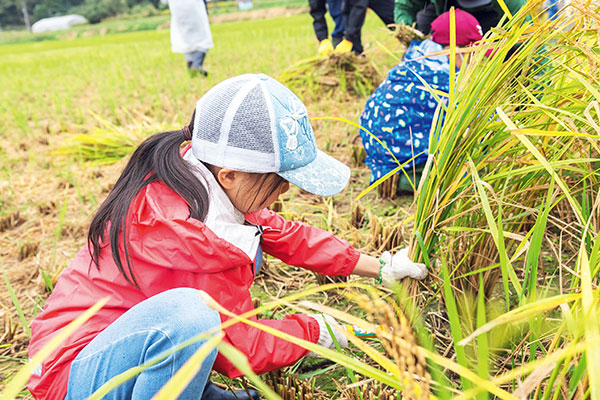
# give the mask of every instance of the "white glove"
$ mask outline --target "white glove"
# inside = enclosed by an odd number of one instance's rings
[[[320,330],[319,338],[317,344],[330,349],[335,349],[335,344],[328,330],[327,325],[331,328],[336,340],[341,348],[346,348],[348,344],[348,341],[346,337],[342,332],[344,328],[338,324],[334,318],[325,314],[315,314],[310,316],[314,318],[318,322]],[[320,357],[319,355],[311,351],[306,355],[313,357]]]
[[[389,284],[407,277],[420,280],[426,277],[428,273],[426,266],[420,263],[416,263],[410,260],[408,256],[408,248],[402,249],[392,257],[388,251],[385,251],[382,255],[380,259],[384,261],[385,265],[381,271],[381,276],[383,284]]]

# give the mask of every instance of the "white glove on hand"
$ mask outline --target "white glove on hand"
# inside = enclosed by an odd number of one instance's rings
[[[338,324],[334,318],[325,314],[315,314],[310,316],[314,318],[318,322],[320,330],[319,338],[317,344],[330,349],[335,349],[335,344],[328,330],[327,325],[331,328],[336,340],[341,348],[346,348],[348,344],[348,341],[346,337],[342,332],[344,328]],[[311,351],[306,356],[319,357],[321,356]]]
[[[410,260],[408,256],[408,248],[404,248],[397,253],[392,257],[388,251],[385,251],[382,255],[380,259],[384,261],[385,265],[381,271],[381,276],[383,284],[389,284],[407,277],[420,280],[426,277],[428,273],[426,266],[420,263],[416,263]]]

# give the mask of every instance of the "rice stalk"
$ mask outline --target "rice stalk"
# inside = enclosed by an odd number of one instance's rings
[[[430,137],[430,158],[415,198],[415,222],[411,242],[412,255],[430,266],[434,281],[441,281],[444,288],[444,302],[430,300],[421,305],[437,306],[442,315],[428,318],[430,324],[443,315],[451,329],[449,340],[455,344],[438,342],[436,348],[447,348],[461,366],[492,378],[529,365],[544,354],[557,354],[575,343],[587,343],[583,349],[547,368],[547,374],[529,379],[527,390],[538,398],[561,398],[543,392],[600,395],[600,388],[595,387],[597,366],[590,366],[586,355],[597,356],[591,346],[597,334],[581,313],[594,314],[592,303],[579,300],[570,306],[574,323],[566,325],[555,323],[557,302],[550,309],[534,308],[517,332],[507,337],[501,352],[491,352],[493,335],[485,338],[479,329],[493,319],[491,309],[499,303],[504,303],[504,315],[509,316],[513,310],[553,298],[558,292],[568,296],[582,291],[584,277],[588,289],[599,283],[597,254],[598,220],[598,198],[600,194],[600,136],[598,132],[600,89],[598,45],[600,32],[600,4],[575,0],[554,20],[534,18],[541,2],[535,0],[484,37],[484,45],[468,49],[472,62],[457,72],[445,105],[433,125]],[[466,336],[478,339],[463,357],[459,341]],[[466,392],[483,396],[481,386],[474,392],[462,380]],[[476,299],[477,307],[466,307],[464,299]],[[504,390],[517,383],[513,380],[502,381]],[[475,354],[487,355],[487,361],[474,359]],[[483,54],[488,49],[495,49],[491,59]],[[598,299],[596,291],[588,291],[588,298]],[[418,288],[413,283],[409,288],[416,296]],[[452,45],[448,52],[451,59],[456,52]]]
[[[465,211],[478,209],[477,198],[473,191],[472,171],[465,162],[469,158],[482,181],[491,188],[490,207],[493,215],[501,206],[506,217],[502,222],[501,230],[511,233],[521,232],[532,226],[540,209],[540,193],[546,193],[550,178],[529,150],[536,148],[556,177],[563,176],[562,192],[553,204],[553,210],[565,197],[571,205],[570,213],[578,218],[577,226],[581,224],[581,202],[571,195],[586,184],[589,191],[583,193],[588,202],[598,188],[599,176],[594,166],[598,161],[597,140],[593,124],[579,115],[597,98],[591,88],[597,85],[597,78],[585,74],[592,86],[580,76],[597,63],[600,57],[585,50],[597,34],[591,29],[583,29],[568,36],[556,28],[568,23],[560,19],[546,22],[531,33],[525,29],[524,13],[520,13],[512,21],[503,37],[486,36],[504,44],[497,49],[497,55],[487,60],[480,51],[473,50],[474,64],[460,71],[457,85],[461,87],[448,109],[456,110],[446,115],[443,127],[432,133],[430,143],[431,167],[421,186],[416,205],[415,228],[422,236],[426,251],[430,253],[440,237],[448,237],[448,227],[462,234],[460,230],[488,225],[479,213]],[[477,260],[485,257],[487,265],[498,261],[498,255],[491,243],[489,233],[468,235],[449,235],[453,245],[452,257],[478,242],[478,246],[469,252],[477,255],[464,264],[477,265]],[[518,121],[517,129],[506,129],[506,125],[493,114],[500,104],[509,119]],[[522,132],[532,128],[547,135],[526,136],[533,145],[529,148],[521,144],[526,138]],[[519,44],[517,52],[505,61],[506,49]],[[521,243],[509,239],[505,245],[509,252]],[[423,256],[413,240],[412,248],[418,258]],[[555,135],[558,126],[571,135]],[[590,18],[590,11],[579,15],[580,19]],[[574,67],[581,70],[579,75],[573,74]],[[559,223],[560,228],[568,230],[568,225]]]
[[[375,330],[376,336],[380,339],[384,349],[391,359],[396,363],[398,370],[402,372],[402,379],[404,386],[403,395],[408,398],[421,399],[429,398],[429,383],[431,379],[423,353],[419,349],[416,339],[408,320],[402,311],[393,307],[375,293],[370,293],[370,297],[364,294],[356,294],[351,297],[359,306],[367,312],[366,316],[368,321],[384,328]]]
[[[307,380],[301,379],[295,374],[286,373],[283,369],[272,371],[266,375],[265,382],[271,388],[284,400],[316,400],[325,396],[325,393],[321,391],[313,385],[312,379]]]

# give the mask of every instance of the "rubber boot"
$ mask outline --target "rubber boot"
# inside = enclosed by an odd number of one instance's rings
[[[223,389],[218,386],[210,381],[208,381],[203,393],[201,400],[260,400],[260,396],[256,391],[252,389],[248,389],[248,393],[244,390],[238,390],[232,391],[225,389]]]
[[[329,53],[333,52],[334,48],[330,39],[326,38],[319,43],[318,52],[319,56],[326,57]]]
[[[207,76],[208,72],[204,69],[203,64],[206,54],[207,53],[201,52],[197,52],[195,58],[193,59],[189,68],[192,73],[197,73],[202,75],[203,76]]]
[[[343,39],[335,48],[335,52],[338,53],[349,53],[351,52],[353,47],[353,43],[347,39]]]

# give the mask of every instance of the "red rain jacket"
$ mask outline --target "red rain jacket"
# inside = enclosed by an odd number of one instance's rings
[[[93,265],[86,245],[81,249],[70,265],[61,275],[42,312],[33,321],[29,352],[32,357],[60,330],[103,297],[110,296],[108,303],[71,336],[43,363],[40,375],[30,377],[28,388],[36,399],[63,400],[66,393],[71,362],[84,347],[101,331],[134,305],[156,294],[176,287],[191,287],[204,290],[226,308],[239,315],[254,308],[249,291],[254,279],[254,262],[241,250],[217,236],[203,223],[190,217],[185,201],[161,182],[154,182],[146,186],[133,201],[128,216],[129,249],[134,273],[141,289],[136,288],[126,282],[113,261],[110,249],[102,251],[99,270]],[[348,275],[358,263],[359,253],[348,243],[321,229],[298,222],[290,222],[269,209],[246,215],[248,221],[265,228],[261,246],[264,251],[291,265],[298,266],[326,275]],[[244,353],[256,373],[260,374],[292,364],[307,353],[305,349],[245,324],[239,323],[225,329],[225,340]],[[302,314],[292,314],[281,320],[260,320],[263,324],[316,343],[319,336],[319,326],[315,319]],[[242,374],[224,357],[219,354],[213,367],[217,371],[230,377],[236,377]],[[228,317],[220,316],[224,322]]]

